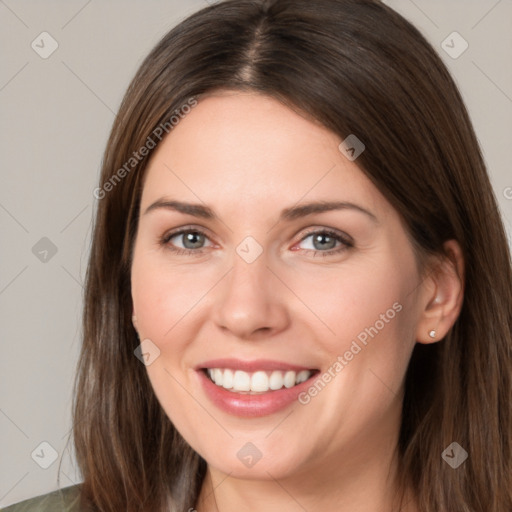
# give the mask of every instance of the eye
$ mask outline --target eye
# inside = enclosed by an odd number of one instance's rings
[[[347,235],[326,229],[311,231],[304,237],[302,239],[300,243],[303,243],[310,238],[312,240],[307,244],[309,247],[305,249],[298,249],[308,252],[312,252],[315,256],[320,254],[325,256],[339,253],[346,250],[354,245],[352,239]]]
[[[186,227],[166,234],[160,239],[159,243],[178,255],[201,255],[207,247],[213,246],[206,233],[199,229],[190,227]],[[323,256],[327,256],[340,253],[354,246],[353,240],[348,235],[327,229],[318,229],[307,234],[300,240],[299,244],[303,244],[306,240],[311,239],[308,248],[290,249],[294,251],[302,251],[307,253],[311,253],[315,256],[319,255]],[[204,245],[208,241],[210,245]]]
[[[171,251],[181,254],[201,254],[205,248],[203,244],[209,239],[203,231],[195,228],[186,228],[163,235],[159,243],[166,246]],[[182,246],[177,245],[178,240],[182,242]],[[175,238],[176,242],[170,242]]]

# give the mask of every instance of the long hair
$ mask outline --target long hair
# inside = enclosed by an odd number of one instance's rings
[[[75,384],[73,410],[76,459],[84,481],[81,487],[82,505],[104,512],[187,511],[195,504],[206,473],[206,462],[182,439],[158,403],[143,365],[133,354],[139,342],[131,322],[130,270],[144,173],[154,148],[205,93],[218,89],[260,92],[317,121],[344,139],[353,133],[367,146],[356,163],[400,214],[420,262],[429,254],[443,255],[443,243],[452,238],[460,244],[465,262],[465,292],[460,315],[444,339],[431,345],[416,344],[407,372],[398,450],[400,480],[416,492],[421,512],[502,512],[512,509],[512,268],[506,235],[473,128],[457,87],[438,55],[416,28],[379,0],[229,0],[206,7],[187,18],[163,37],[142,64],[128,88],[107,143],[99,186],[95,192],[98,202],[85,288],[82,345]],[[455,441],[468,452],[468,459],[456,470],[442,459],[442,451]]]

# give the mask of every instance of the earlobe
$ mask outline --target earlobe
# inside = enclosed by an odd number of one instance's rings
[[[428,278],[429,283],[425,283],[424,304],[420,319],[417,326],[416,337],[417,342],[427,344],[442,340],[457,320],[462,307],[464,290],[464,264],[462,251],[457,241],[450,240],[444,243],[445,254],[437,259]]]

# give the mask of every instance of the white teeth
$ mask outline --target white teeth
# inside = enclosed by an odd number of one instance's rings
[[[233,389],[237,391],[250,391],[251,379],[249,374],[243,371],[236,370],[234,375],[233,384]],[[218,370],[221,371],[223,370]]]
[[[223,380],[222,384],[224,388],[229,389],[233,387],[234,378],[234,374],[232,370],[228,369],[225,369],[223,375]]]
[[[288,371],[285,373],[284,380],[284,385],[286,388],[290,388],[294,386],[295,385],[296,377],[296,372],[292,371]]]
[[[223,373],[221,369],[215,369],[213,375],[214,381],[218,386],[222,386],[223,377]]]
[[[299,372],[291,371],[257,371],[252,374],[244,371],[238,370],[215,368],[208,368],[207,373],[211,380],[218,386],[234,392],[243,392],[262,393],[271,390],[278,390],[284,387],[290,388],[309,379],[312,374],[311,370],[303,370]]]
[[[264,371],[257,371],[252,375],[251,380],[251,385],[250,387],[251,391],[259,392],[263,392],[268,391],[269,387],[269,379],[267,375]]]
[[[297,374],[296,381],[297,384],[301,383],[307,380],[311,374],[312,373],[307,370],[303,370]]]
[[[284,381],[282,372],[278,371],[274,371],[271,375],[269,381],[269,386],[271,390],[278,390],[282,388],[284,384]]]

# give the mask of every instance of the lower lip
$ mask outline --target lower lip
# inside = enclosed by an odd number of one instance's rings
[[[230,414],[241,417],[259,417],[269,415],[275,413],[284,409],[297,400],[298,395],[311,385],[311,379],[315,377],[317,373],[313,374],[308,380],[290,388],[283,388],[279,390],[258,394],[252,394],[240,393],[229,391],[222,387],[218,386],[211,381],[204,371],[200,370],[198,372],[201,383],[206,394],[214,404],[222,410]]]

